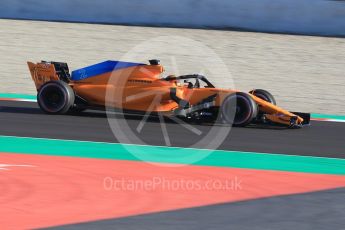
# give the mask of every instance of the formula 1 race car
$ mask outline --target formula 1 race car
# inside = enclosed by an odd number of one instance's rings
[[[46,114],[64,114],[70,112],[80,112],[86,109],[104,109],[108,106],[125,112],[160,113],[166,116],[173,116],[192,121],[218,121],[236,126],[244,126],[254,123],[262,123],[277,124],[292,128],[298,128],[310,123],[310,114],[304,113],[289,112],[277,106],[274,98],[267,90],[257,89],[246,93],[231,89],[216,88],[206,77],[197,74],[178,76],[171,75],[166,77],[161,76],[164,70],[157,60],[150,60],[148,64],[114,61],[107,61],[80,69],[70,72],[67,64],[59,62],[41,62],[36,64],[27,62],[38,92],[37,98],[39,106]],[[160,103],[156,103],[158,97]]]

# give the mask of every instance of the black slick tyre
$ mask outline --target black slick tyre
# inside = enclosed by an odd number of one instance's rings
[[[258,107],[252,97],[246,93],[241,92],[237,92],[229,95],[224,100],[222,105],[220,109],[222,120],[224,123],[231,124],[234,126],[244,127],[251,123],[257,116],[258,112]]]
[[[259,98],[271,103],[271,104],[276,105],[276,101],[273,95],[269,92],[265,90],[261,89],[255,89],[253,90],[252,90],[248,93],[253,95],[255,95],[253,96],[259,97]]]
[[[48,114],[63,114],[67,113],[74,104],[75,99],[75,95],[73,89],[66,83],[62,81],[49,81],[43,85],[40,89],[38,93],[37,98],[38,103],[41,110]]]

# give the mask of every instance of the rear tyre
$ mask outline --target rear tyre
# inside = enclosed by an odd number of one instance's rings
[[[251,96],[245,93],[241,92],[237,92],[228,96],[224,100],[220,110],[221,110],[221,115],[223,122],[237,126],[243,127],[249,124],[256,118],[258,113],[258,109],[257,105]]]
[[[249,94],[251,94],[270,103],[274,105],[276,105],[276,101],[273,95],[267,91],[262,89],[255,89],[249,92]]]
[[[49,81],[43,85],[40,89],[38,93],[37,98],[38,103],[41,110],[48,114],[63,114],[67,113],[74,103],[75,99],[75,95],[73,89],[66,83],[62,81]]]

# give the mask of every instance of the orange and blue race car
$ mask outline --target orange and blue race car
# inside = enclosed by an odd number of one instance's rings
[[[120,110],[125,113],[138,112],[146,114],[160,113],[167,117],[174,116],[190,121],[207,122],[214,121],[229,124],[235,126],[246,126],[250,124],[275,124],[293,128],[297,128],[310,124],[310,114],[306,113],[289,112],[277,106],[274,98],[267,90],[256,89],[247,93],[232,89],[216,88],[206,77],[197,74],[178,76],[173,75],[162,77],[164,69],[158,60],[150,60],[148,64],[117,61],[107,61],[70,72],[67,63],[43,61],[35,64],[28,62],[31,75],[37,89],[37,98],[40,109],[49,114],[63,114],[73,112],[80,112],[86,109],[98,109],[103,110],[108,107]]]

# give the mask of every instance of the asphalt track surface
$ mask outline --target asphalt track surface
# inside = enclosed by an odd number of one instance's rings
[[[345,219],[345,188],[294,195],[283,196],[247,201],[207,206],[153,214],[143,215],[119,219],[107,220],[78,224],[62,226],[50,229],[72,230],[89,229],[145,229],[156,230],[163,229],[167,230],[184,229],[206,229],[221,230],[225,229],[258,230],[273,230],[280,229],[284,230],[297,229],[311,230],[340,229],[344,229]]]
[[[345,123],[325,122],[312,121],[311,126],[300,129],[290,129],[270,127],[262,127],[232,128],[230,133],[226,137],[225,141],[220,145],[219,149],[226,150],[271,153],[340,158],[345,158],[345,138],[344,133],[345,127]],[[78,116],[74,115],[46,115],[41,112],[36,103],[28,102],[16,102],[0,101],[0,122],[1,124],[0,135],[77,140],[104,142],[118,142],[114,136],[104,112],[94,111],[87,111]],[[187,129],[176,123],[167,121],[166,125],[172,146],[187,147],[199,140],[203,136],[192,133]],[[165,144],[159,119],[153,118],[145,122],[142,132],[136,134],[147,144],[164,146]],[[134,131],[142,119],[142,116],[130,116],[125,120]],[[212,126],[204,125],[192,125],[203,133],[207,133]]]
[[[342,229],[345,223],[345,188],[338,189],[251,200],[232,203],[227,203],[163,212],[113,219],[88,222],[56,227],[56,229],[205,229],[314,229]],[[341,158],[345,158],[344,137],[345,123],[325,122],[319,122],[313,121],[310,127],[294,130],[282,128],[266,127],[233,128],[219,148],[227,150],[289,154]],[[74,115],[54,116],[43,114],[34,102],[0,101],[0,135],[63,139],[108,142],[118,142],[111,131],[105,112],[87,111],[78,116]],[[196,141],[200,136],[191,134],[189,130],[184,129],[181,125],[167,121],[166,125],[173,146],[189,147],[191,143]],[[159,120],[154,118],[148,120],[139,136],[148,144],[157,145],[164,145],[164,141]],[[139,116],[128,116],[127,120],[128,124],[135,129],[143,118]],[[210,126],[192,125],[206,134]]]

